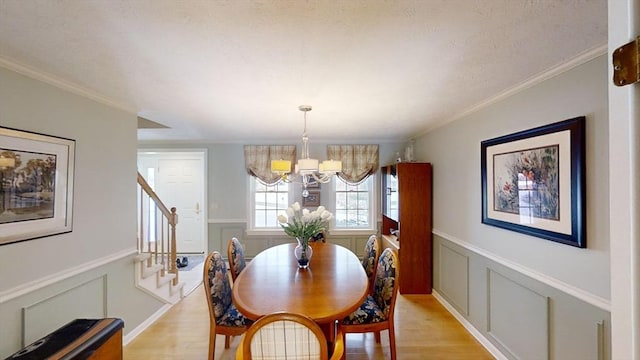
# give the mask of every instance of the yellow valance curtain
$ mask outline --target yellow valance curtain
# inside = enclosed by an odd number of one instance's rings
[[[327,145],[327,158],[329,159],[342,161],[342,171],[337,174],[340,178],[349,183],[353,184],[357,184],[365,180],[369,175],[374,174],[378,170],[379,156],[379,146],[376,144],[367,144],[363,145]]]
[[[248,174],[256,177],[265,184],[270,185],[277,183],[280,179],[279,175],[271,171],[271,160],[290,160],[292,164],[296,162],[296,145],[244,145],[245,167]]]

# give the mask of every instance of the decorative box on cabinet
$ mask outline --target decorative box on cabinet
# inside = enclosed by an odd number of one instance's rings
[[[77,319],[72,321],[48,335],[27,346],[5,360],[39,360],[43,359],[58,360],[123,360],[122,339],[122,330],[124,323],[121,319],[113,318],[103,319]]]
[[[382,176],[382,229],[383,245],[394,247],[398,250],[400,266],[399,289],[402,294],[429,294],[432,290],[432,175],[431,163],[398,163],[381,168]]]

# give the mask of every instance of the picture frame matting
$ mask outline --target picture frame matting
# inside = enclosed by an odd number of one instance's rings
[[[0,127],[0,245],[60,234],[72,231],[73,193],[75,150],[75,140],[32,132],[3,127]]]
[[[586,219],[585,192],[585,117],[577,117],[559,122],[487,140],[481,142],[481,169],[482,223],[581,248],[586,247],[585,223]]]

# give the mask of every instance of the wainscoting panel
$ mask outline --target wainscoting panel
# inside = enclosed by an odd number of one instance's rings
[[[467,255],[462,254],[447,246],[441,243],[439,247],[439,264],[440,268],[438,272],[440,288],[439,293],[447,298],[447,300],[463,314],[468,315],[469,311],[468,301],[469,297],[469,259]]]
[[[244,228],[237,225],[239,224],[234,224],[234,225],[226,227],[221,228],[220,247],[220,252],[226,257],[227,246],[230,239],[234,237],[238,238],[243,245],[245,245],[246,241],[244,241]]]
[[[611,319],[610,312],[591,299],[578,297],[553,281],[546,282],[504,262],[494,261],[493,255],[480,252],[473,246],[434,230],[434,291],[445,305],[497,359],[558,359],[605,360],[611,358]]]
[[[226,258],[227,248],[228,242],[232,237],[236,237],[242,243],[245,248],[245,255],[247,252],[247,245],[245,239],[245,230],[244,223],[233,223],[225,224],[219,223],[211,224],[210,222],[208,231],[209,237],[207,245],[207,252],[218,251]]]
[[[355,248],[352,244],[356,242],[351,238],[350,237],[334,236],[328,236],[327,241],[328,242],[344,247],[353,251],[357,254],[358,254]],[[364,251],[364,246],[363,244],[363,249],[359,252],[363,253]]]
[[[81,284],[22,308],[23,324],[22,347],[26,346],[57,329],[72,320],[78,318],[102,318],[107,316],[106,292],[107,280],[107,275],[102,276]],[[73,304],[73,306],[66,306],[69,304]]]
[[[355,239],[355,247],[354,251],[359,258],[363,258],[365,254],[365,247],[368,240],[369,236],[365,237],[360,237]],[[383,245],[379,235],[377,235],[378,237],[378,241],[382,252],[383,248],[382,247]]]
[[[507,350],[512,357],[520,359],[538,359],[543,360],[549,358],[549,327],[548,323],[549,315],[549,299],[527,288],[492,270],[488,269],[487,274],[488,292],[487,331],[490,336]]]

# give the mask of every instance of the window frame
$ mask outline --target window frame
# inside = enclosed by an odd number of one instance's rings
[[[360,228],[338,227],[336,224],[336,208],[337,181],[344,181],[336,176],[331,182],[330,189],[331,210],[334,214],[334,218],[331,223],[330,228],[330,233],[335,235],[346,234],[344,235],[370,234],[377,232],[378,224],[378,207],[379,203],[378,188],[378,178],[377,174],[372,174],[364,181],[371,181],[368,194],[369,194],[369,227],[365,228]]]
[[[247,230],[246,228],[247,235],[264,235],[285,234],[279,225],[272,227],[256,227],[256,220],[255,215],[256,207],[255,197],[257,188],[257,184],[260,180],[256,177],[252,176],[248,176],[248,184],[247,186],[249,195],[248,202],[248,217]],[[293,184],[287,183],[288,204],[285,204],[286,207],[290,206],[294,195]]]

